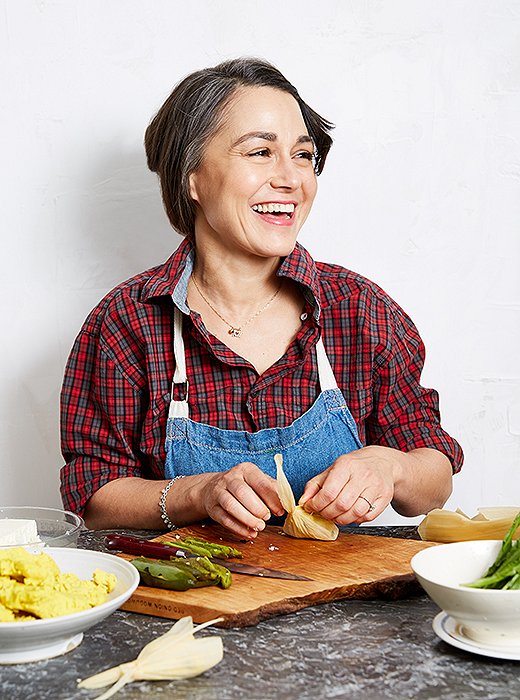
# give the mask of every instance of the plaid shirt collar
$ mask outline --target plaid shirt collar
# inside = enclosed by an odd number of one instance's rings
[[[164,264],[158,267],[144,286],[142,301],[152,301],[156,298],[171,295],[174,301],[181,311],[188,314],[189,310],[186,303],[188,281],[192,273],[195,256],[195,251],[191,238],[185,238],[176,250]],[[291,253],[283,259],[277,275],[290,278],[302,285],[304,296],[313,309],[313,315],[316,321],[319,321],[321,302],[319,279],[315,264],[311,255],[297,242],[295,247]]]

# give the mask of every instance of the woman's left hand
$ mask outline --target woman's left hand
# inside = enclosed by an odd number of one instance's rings
[[[403,453],[388,447],[372,445],[341,456],[327,469],[309,481],[299,502],[306,511],[317,514],[340,525],[370,521],[380,515],[393,499],[396,478]]]

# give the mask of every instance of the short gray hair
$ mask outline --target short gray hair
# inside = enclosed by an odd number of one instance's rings
[[[332,143],[329,133],[334,126],[310,108],[301,98],[295,87],[271,64],[263,60],[254,58],[238,58],[221,63],[214,67],[201,70],[188,75],[174,88],[147,128],[144,141],[148,165],[151,171],[159,175],[164,206],[172,226],[180,233],[188,236],[194,234],[195,204],[190,195],[189,178],[201,165],[205,146],[221,125],[223,114],[233,95],[241,87],[264,86],[279,89],[292,95],[299,105],[306,126],[315,148],[315,171],[318,176],[322,172],[327,155]]]

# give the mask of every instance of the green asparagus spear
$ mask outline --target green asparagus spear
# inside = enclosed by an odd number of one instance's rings
[[[486,572],[485,577],[491,576],[504,562],[507,558],[513,546],[514,546],[512,542],[514,534],[520,525],[520,512],[519,512],[513,522],[511,527],[505,537],[498,555],[495,561]]]
[[[517,543],[511,547],[508,555],[499,567],[490,575],[486,575],[467,585],[474,588],[489,588],[502,589],[506,587],[510,580],[520,573],[520,548]]]
[[[517,573],[511,577],[507,583],[503,586],[503,590],[510,590],[519,589],[520,587],[520,573]]]
[[[242,552],[230,546],[226,545],[209,542],[205,540],[189,536],[184,538],[179,538],[172,542],[165,542],[165,544],[178,548],[184,549],[194,554],[209,557],[214,557],[222,559],[235,558],[243,558]]]
[[[205,557],[199,557],[188,559],[180,557],[159,561],[141,557],[130,562],[138,569],[142,583],[147,586],[180,591],[207,586],[217,585],[223,588],[227,588],[231,585],[232,579],[230,571],[222,566],[215,564]]]
[[[470,583],[464,585],[474,588],[486,588],[508,590],[520,589],[520,540],[513,541],[513,537],[520,524],[520,512],[516,517],[511,527],[505,537],[497,557],[494,562],[488,569],[482,577]]]

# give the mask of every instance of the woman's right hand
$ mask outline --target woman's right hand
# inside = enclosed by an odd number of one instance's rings
[[[267,475],[255,464],[245,461],[224,472],[196,475],[200,478],[189,496],[199,501],[194,503],[195,510],[201,510],[211,519],[227,528],[240,537],[250,539],[256,537],[257,533],[265,528],[266,522],[273,515],[281,516],[284,512],[277,493],[276,480]],[[188,478],[176,482],[181,486],[182,482],[187,482]]]

